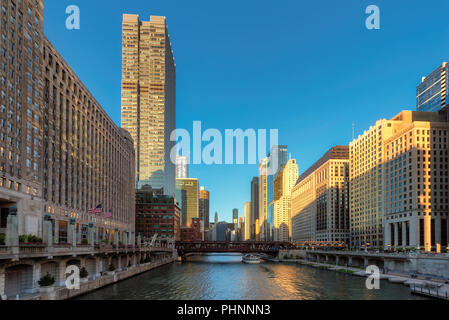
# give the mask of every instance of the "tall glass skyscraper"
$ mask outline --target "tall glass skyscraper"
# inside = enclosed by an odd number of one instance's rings
[[[447,99],[449,92],[449,63],[445,62],[428,76],[422,79],[422,83],[418,85],[417,90],[417,111],[439,111],[448,106],[449,102]]]
[[[137,187],[140,188],[145,185],[151,186],[156,192],[160,191],[172,197],[175,193],[175,165],[170,158],[170,152],[174,145],[170,140],[171,133],[176,127],[176,68],[165,18],[160,16],[151,16],[149,21],[140,21],[138,15],[123,14],[122,69],[122,127],[130,133],[134,141],[136,152],[136,171]]]
[[[267,202],[268,206],[267,211],[266,236],[266,241],[270,241],[273,240],[274,224],[274,181],[279,170],[283,166],[287,164],[288,160],[288,149],[286,145],[277,145],[272,147],[268,159],[267,186]]]

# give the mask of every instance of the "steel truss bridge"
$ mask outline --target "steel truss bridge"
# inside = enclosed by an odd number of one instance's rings
[[[187,242],[177,241],[175,245],[178,252],[178,256],[182,257],[188,254],[203,253],[240,253],[244,254],[251,253],[267,254],[273,256],[277,256],[280,250],[288,250],[297,248],[294,244],[287,242],[232,242]]]

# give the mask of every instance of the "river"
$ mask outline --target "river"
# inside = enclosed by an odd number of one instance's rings
[[[416,296],[411,295],[409,288],[403,285],[389,283],[388,281],[381,281],[380,290],[366,290],[365,285],[365,278],[305,266],[274,263],[267,262],[256,265],[249,265],[241,263],[241,255],[208,255],[189,257],[186,263],[177,262],[98,290],[78,298],[84,300],[399,300],[422,299]]]

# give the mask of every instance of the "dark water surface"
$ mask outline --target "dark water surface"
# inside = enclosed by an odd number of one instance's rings
[[[258,265],[249,265],[241,263],[241,255],[208,255],[191,257],[184,263],[174,263],[104,288],[78,298],[86,300],[230,300],[356,300],[399,300],[422,299],[412,295],[408,287],[382,280],[380,290],[366,290],[365,285],[365,278],[298,265],[291,265],[272,263],[262,263]]]

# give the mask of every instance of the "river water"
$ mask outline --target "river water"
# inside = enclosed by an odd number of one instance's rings
[[[423,299],[412,295],[409,288],[403,285],[381,281],[380,290],[367,290],[365,286],[365,278],[305,266],[274,263],[267,262],[256,265],[242,264],[240,255],[208,255],[189,257],[186,263],[177,262],[101,289],[78,298],[86,300],[233,300],[398,300]]]

